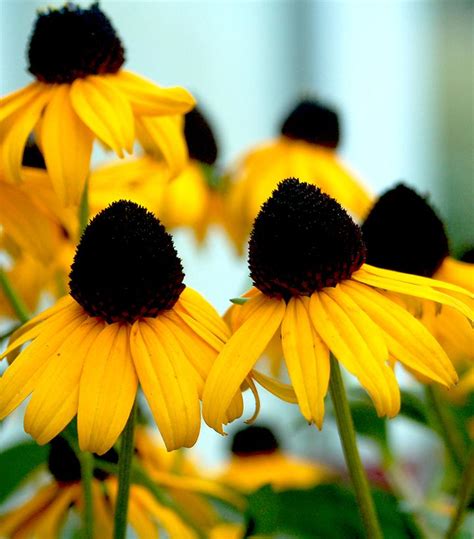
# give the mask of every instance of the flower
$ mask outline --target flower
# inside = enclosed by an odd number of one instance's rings
[[[117,201],[91,220],[79,242],[70,273],[70,293],[20,328],[12,337],[11,343],[0,358],[16,353],[23,344],[32,341],[8,367],[0,380],[0,418],[5,417],[32,393],[25,415],[25,428],[41,445],[51,440],[77,415],[79,443],[82,450],[104,453],[116,442],[128,419],[140,383],[168,450],[194,445],[201,427],[199,399],[209,367],[228,336],[228,328],[211,305],[197,293],[183,284],[184,273],[171,238],[157,218],[143,207],[128,201]],[[238,394],[229,413],[229,419],[242,414],[242,401]]]
[[[317,463],[297,458],[282,451],[278,441],[272,431],[268,427],[251,425],[239,430],[234,434],[231,446],[232,457],[228,464],[219,476],[221,482],[246,493],[254,491],[265,485],[270,484],[276,489],[295,488],[309,488],[330,478],[333,474],[329,469]]]
[[[93,142],[96,138],[122,158],[125,152],[132,153],[136,136],[163,156],[173,170],[183,166],[187,159],[182,132],[180,116],[195,105],[192,96],[182,88],[162,88],[147,80],[121,68],[126,58],[121,42],[109,20],[96,3],[83,9],[71,2],[59,9],[51,8],[39,13],[30,40],[28,52],[29,70],[37,81],[3,98],[0,116],[1,159],[8,181],[21,180],[20,165],[24,146],[32,130],[37,130],[39,142],[52,183],[60,198],[68,205],[78,205],[88,173]]]
[[[374,267],[365,263],[366,251],[359,228],[337,202],[313,185],[288,178],[282,182],[263,206],[255,221],[249,245],[249,262],[250,274],[257,291],[241,308],[241,325],[227,342],[210,370],[203,395],[203,416],[208,425],[221,433],[226,408],[276,332],[280,332],[284,358],[297,401],[304,418],[322,428],[324,413],[324,399],[327,392],[330,373],[330,351],[369,393],[380,416],[394,416],[399,412],[400,396],[397,381],[388,361],[391,357],[431,380],[450,387],[457,381],[456,372],[442,348],[422,324],[387,296],[387,291],[450,305],[472,319],[474,314],[465,303],[438,290],[452,290],[464,295],[469,293],[451,284]],[[274,389],[275,395],[291,401],[290,393],[281,394]]]
[[[374,205],[362,226],[362,230],[368,251],[367,261],[379,267],[427,277],[454,284],[474,293],[474,264],[456,260],[450,256],[448,240],[443,223],[426,199],[407,186],[400,184],[382,194]],[[464,359],[474,360],[474,337],[470,323],[462,314],[451,308],[440,309],[429,301],[414,305],[415,311],[447,352],[453,361]],[[456,298],[456,291],[446,291]],[[474,309],[474,300],[469,304]]]
[[[25,503],[11,510],[0,518],[0,536],[5,537],[59,537],[70,511],[82,514],[84,506],[80,464],[77,458],[65,440],[59,437],[52,440],[48,463],[48,468],[53,479],[41,488]],[[128,513],[128,518],[131,526],[138,535],[144,537],[156,537],[158,528],[163,529],[173,537],[194,538],[194,533],[172,509],[160,504],[144,487],[131,484]],[[92,489],[94,520],[94,537],[101,538],[112,537],[115,501],[117,493],[117,478],[99,468],[95,468],[92,483]],[[99,460],[116,464],[118,459],[117,453],[112,449]]]
[[[242,157],[229,173],[230,184],[227,192],[226,221],[228,232],[240,254],[249,235],[253,222],[263,203],[271,194],[280,179],[290,177],[297,177],[304,181],[313,183],[332,196],[352,213],[361,218],[365,216],[371,205],[372,197],[353,175],[340,162],[335,152],[339,142],[340,134],[339,121],[336,113],[317,102],[305,100],[297,105],[283,123],[280,136],[259,146]]]
[[[146,206],[154,212],[168,229],[184,227],[193,229],[198,242],[203,242],[210,223],[223,222],[221,186],[214,167],[218,152],[214,135],[206,119],[199,109],[195,108],[185,115],[184,134],[190,159],[182,171],[171,182],[169,169],[163,161],[150,154],[119,162],[110,163],[95,170],[91,176],[89,195],[90,206],[93,213],[100,211],[114,200],[125,198]]]

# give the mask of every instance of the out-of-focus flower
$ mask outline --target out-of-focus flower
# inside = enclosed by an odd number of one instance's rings
[[[333,197],[345,208],[359,218],[364,217],[371,206],[372,197],[351,172],[342,165],[335,151],[339,142],[339,121],[336,113],[314,101],[303,101],[292,111],[283,123],[279,137],[258,147],[244,155],[228,174],[230,183],[227,194],[226,215],[226,223],[229,234],[238,251],[242,253],[252,227],[252,224],[262,205],[283,178],[296,177],[306,182],[314,184]]]
[[[387,297],[387,291],[452,306],[472,320],[474,313],[464,302],[439,290],[451,290],[469,298],[472,294],[454,285],[417,276],[382,269],[365,264],[366,250],[360,229],[336,201],[312,185],[292,178],[282,182],[263,206],[254,224],[249,246],[249,265],[251,277],[258,292],[241,306],[241,324],[223,348],[209,373],[203,395],[203,417],[210,426],[221,433],[226,409],[244,380],[275,334],[280,331],[284,359],[301,412],[306,419],[321,428],[324,416],[324,399],[327,392],[330,373],[329,352],[351,373],[356,376],[371,397],[379,415],[392,417],[399,412],[400,394],[395,375],[388,363],[391,357],[432,381],[451,387],[457,380],[457,375],[447,355],[427,329],[404,308]],[[272,390],[284,400],[291,400],[291,395]]]
[[[200,397],[207,374],[218,352],[228,337],[228,327],[213,308],[198,293],[184,286],[182,267],[170,236],[155,216],[144,208],[128,201],[118,201],[99,214],[89,223],[78,246],[70,274],[70,294],[17,330],[2,357],[17,352],[24,343],[31,342],[18,355],[0,379],[0,417],[5,417],[32,393],[25,417],[25,430],[43,445],[59,433],[77,415],[80,448],[102,454],[114,444],[124,427],[133,405],[139,381],[144,392],[168,450],[194,445],[200,430]],[[228,420],[238,417],[242,412],[242,400],[239,392],[232,402]]]
[[[8,181],[21,181],[21,161],[25,144],[30,133],[35,130],[53,186],[61,200],[67,205],[78,205],[88,173],[93,142],[97,139],[121,158],[125,152],[132,153],[136,137],[152,151],[160,155],[175,174],[182,169],[188,159],[182,131],[182,115],[193,107],[195,99],[183,88],[162,88],[137,75],[122,69],[125,58],[125,52],[121,42],[109,20],[96,3],[87,8],[81,8],[71,2],[59,9],[51,8],[39,13],[30,40],[28,52],[29,71],[36,77],[36,81],[2,99],[0,114],[0,156]]]

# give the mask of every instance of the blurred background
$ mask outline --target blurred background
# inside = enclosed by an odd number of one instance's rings
[[[300,1],[296,0],[224,1],[103,1],[99,3],[112,20],[127,49],[126,68],[147,76],[162,85],[181,85],[192,91],[214,126],[220,146],[220,165],[226,167],[253,145],[276,135],[282,120],[298,99],[306,95],[317,97],[339,111],[342,125],[341,156],[375,194],[402,180],[429,196],[446,222],[454,254],[474,244],[474,65],[473,1]],[[187,283],[205,295],[222,314],[229,304],[227,299],[237,296],[248,286],[246,262],[238,259],[221,230],[213,230],[204,248],[198,249],[189,231],[175,233],[176,246],[183,259]],[[26,48],[36,10],[46,4],[40,1],[0,0],[0,26],[1,95],[13,91],[31,80],[26,70]],[[288,447],[301,454],[339,461],[342,457],[335,431],[329,421],[322,433],[306,427],[295,408],[278,401],[263,391],[261,420],[275,427]],[[398,450],[424,466],[424,474],[432,473],[425,451],[442,451],[432,436],[398,418],[389,424]],[[212,468],[224,459],[227,442],[205,426],[195,451]],[[6,420],[0,440],[5,447],[18,432]],[[369,441],[362,448],[367,459],[373,455]],[[254,410],[250,399],[245,413],[250,416]]]

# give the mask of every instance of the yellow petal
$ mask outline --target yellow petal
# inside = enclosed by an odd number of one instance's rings
[[[360,333],[346,314],[324,291],[312,294],[309,309],[313,327],[336,357],[346,368],[350,372],[357,377],[361,384],[369,393],[375,404],[379,416],[387,415],[391,417],[398,413],[400,405],[400,393],[394,374],[387,364],[374,357]]]
[[[93,132],[120,157],[124,157],[123,150],[132,153],[135,135],[134,128],[134,119],[129,103],[120,91],[114,88],[112,84],[103,77],[99,76],[91,76],[84,79],[76,79],[72,85],[70,95],[74,110],[81,119],[89,128]]]
[[[117,440],[125,426],[136,396],[138,382],[130,351],[130,330],[127,324],[114,323],[106,326],[86,355],[80,381],[78,409],[78,431],[79,443],[81,450],[102,454],[109,450]]]
[[[88,174],[93,141],[94,136],[90,129],[86,126],[73,109],[69,96],[70,84],[61,84],[56,89],[47,108],[42,121],[42,148],[49,176],[59,197],[66,206],[73,205],[78,207],[81,197]]]
[[[281,324],[285,311],[285,304],[283,300],[270,299],[263,294],[249,301],[258,301],[258,308],[247,319],[226,344],[213,366],[207,380],[203,396],[203,416],[207,424],[222,434],[222,426],[226,412],[234,396],[239,390],[240,386]]]
[[[433,277],[438,280],[445,281],[454,284],[474,293],[474,264],[456,260],[449,256],[444,259],[442,264]]]
[[[132,328],[131,339],[131,350],[136,370],[142,387],[168,451],[182,447],[191,447],[195,442],[199,432],[200,424],[199,401],[195,379],[182,351],[167,327],[158,319],[147,319],[147,322],[135,322]]]
[[[40,82],[34,82],[0,99],[0,123],[8,117],[27,105],[31,101],[40,94],[44,87]]]
[[[291,385],[285,384],[276,379],[266,375],[254,369],[252,371],[252,376],[260,385],[266,389],[271,393],[281,399],[287,402],[296,404],[298,401],[295,391]]]
[[[183,88],[177,87],[163,88],[148,80],[129,71],[122,70],[114,75],[114,85],[118,87],[127,97],[135,113],[139,115],[156,116],[183,114],[191,110],[195,105],[195,101],[191,94]]]
[[[329,361],[329,350],[312,328],[307,309],[309,298],[291,298],[287,306],[281,329],[283,353],[291,381],[296,394],[301,412],[307,421],[315,423],[321,430],[324,417],[324,400],[328,388],[330,368]]]
[[[40,445],[46,443],[63,430],[66,426],[77,413],[80,375],[86,355],[105,325],[96,318],[89,318],[66,339],[53,356],[48,359],[47,364],[36,385],[26,411],[24,425],[25,429]]]

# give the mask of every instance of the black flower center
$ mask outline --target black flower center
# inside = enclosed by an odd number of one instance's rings
[[[57,436],[50,443],[50,450],[48,458],[48,469],[58,483],[67,483],[76,482],[81,480],[81,468],[80,463],[76,455],[64,438]],[[113,464],[118,464],[118,453],[112,448],[101,456],[95,456],[96,459]],[[99,468],[94,468],[93,474],[96,479],[103,480],[108,477],[108,473]]]
[[[92,316],[98,316],[110,323],[119,321],[131,323],[140,317],[155,317],[161,311],[171,309],[178,299],[185,286],[183,282],[184,274],[171,237],[157,218],[143,207],[135,203],[122,200],[113,203],[94,218],[85,229],[76,251],[70,274],[70,295]]]
[[[333,287],[342,280],[348,279],[365,261],[365,248],[360,229],[338,203],[313,185],[301,182],[296,179],[286,179],[280,183],[272,195],[263,205],[254,223],[249,245],[249,268],[255,286],[267,295],[287,299],[293,296],[304,295],[308,296],[325,287]]]
[[[278,450],[279,444],[274,434],[269,428],[262,426],[248,426],[236,432],[233,438],[231,448],[231,452],[238,456],[253,456],[259,454],[267,454],[272,453]]]
[[[399,184],[394,188],[384,193],[374,205],[362,226],[363,237],[367,247],[367,262],[379,267],[407,273],[430,277],[434,274],[449,253],[448,241],[443,224],[427,200],[405,185]]]
[[[117,72],[125,61],[123,46],[110,21],[99,7],[98,3],[94,3],[88,8],[84,9],[72,3],[68,3],[60,9],[50,8],[44,12],[39,13],[31,36],[28,53],[29,61],[29,70],[38,80],[48,83],[70,83],[76,79],[92,75],[111,73]]]
[[[340,132],[339,121],[337,113],[315,101],[306,100],[298,104],[285,120],[281,128],[281,134],[289,138],[303,140],[310,143],[334,149],[338,146],[340,138]]]
[[[217,159],[218,153],[217,144],[212,130],[207,120],[199,109],[195,108],[185,115],[184,133],[190,157],[195,160],[210,165],[214,164]]]
[[[473,249],[472,247],[468,249],[461,255],[460,260],[467,263],[474,264],[474,247]]]

